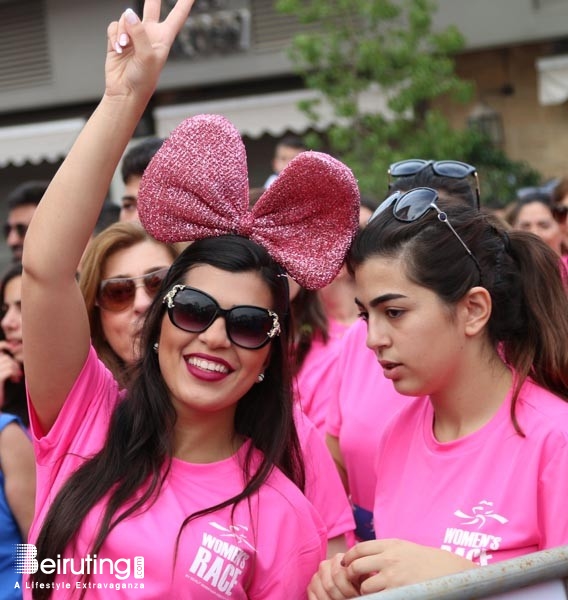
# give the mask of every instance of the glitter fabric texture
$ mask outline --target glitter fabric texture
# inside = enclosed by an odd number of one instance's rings
[[[230,234],[245,236],[263,246],[280,265],[301,285],[309,289],[318,289],[331,282],[340,270],[346,253],[357,230],[360,200],[357,183],[351,171],[343,163],[324,153],[307,151],[294,158],[250,210],[249,205],[247,164],[245,148],[238,130],[221,115],[199,115],[185,120],[174,130],[151,161],[142,178],[138,199],[138,209],[141,222],[150,234],[160,241],[177,242]]]

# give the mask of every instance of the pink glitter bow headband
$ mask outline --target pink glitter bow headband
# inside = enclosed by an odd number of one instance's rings
[[[250,210],[246,152],[240,134],[228,120],[218,115],[198,115],[182,122],[171,134],[149,164],[141,181],[138,200],[139,216],[143,225],[152,236],[163,242],[178,242],[231,234],[245,236],[263,246],[276,261],[304,288],[317,289],[331,282],[338,272],[357,229],[360,199],[357,183],[351,171],[342,163],[326,154],[308,151],[297,155]]]

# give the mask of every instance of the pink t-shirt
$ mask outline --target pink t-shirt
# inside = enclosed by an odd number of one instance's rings
[[[322,437],[325,438],[326,430],[326,420],[330,395],[329,389],[334,367],[338,357],[341,345],[341,341],[349,326],[340,323],[332,319],[328,319],[328,328],[329,338],[326,344],[319,336],[315,338],[295,379],[295,395],[305,413],[321,433]]]
[[[327,430],[330,435],[338,438],[341,452],[348,477],[351,499],[354,506],[358,539],[373,539],[372,517],[375,489],[374,469],[378,442],[388,421],[398,410],[409,402],[409,397],[400,395],[394,388],[391,381],[386,379],[373,351],[366,346],[367,324],[359,319],[348,331],[343,339],[334,374],[335,380],[330,384],[332,392],[328,406]]]
[[[433,435],[433,409],[428,397],[416,398],[391,421],[380,446],[377,464],[377,485],[375,505],[375,526],[377,538],[396,538],[447,550],[484,565],[568,543],[568,403],[533,383],[526,381],[517,402],[516,413],[519,424],[526,437],[516,434],[510,418],[510,394],[490,422],[474,433],[454,441],[440,444]]]
[[[230,506],[194,520],[183,529],[176,559],[174,559],[175,541],[182,521],[193,512],[213,505],[243,490],[241,462],[250,442],[246,442],[234,456],[219,462],[207,464],[191,464],[175,458],[157,501],[150,509],[125,520],[108,535],[96,559],[88,556],[102,511],[100,503],[91,510],[80,529],[75,543],[62,558],[74,558],[74,571],[91,570],[87,598],[191,598],[195,600],[209,598],[271,599],[282,598],[305,598],[307,584],[325,554],[326,531],[317,512],[297,487],[276,468],[268,480],[249,500],[238,504],[232,516]],[[36,513],[29,540],[35,541],[49,506],[62,485],[86,457],[98,451],[103,443],[111,415],[119,397],[116,382],[91,349],[88,359],[52,429],[43,438],[32,409],[32,427],[37,460],[38,491],[36,501]],[[81,576],[70,572],[71,563],[67,563],[66,574],[58,574],[54,583],[71,585],[69,591],[58,592],[56,598],[76,597],[79,593],[76,586]],[[31,596],[30,590],[23,589],[27,598]],[[62,561],[58,573],[62,573],[65,565]]]
[[[321,435],[307,417],[302,413],[301,408],[295,405],[295,421],[304,461],[306,474],[305,495],[317,510],[326,526],[328,539],[341,535],[352,534],[355,524],[349,500],[332,457]]]

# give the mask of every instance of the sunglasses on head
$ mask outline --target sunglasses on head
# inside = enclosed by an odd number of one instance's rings
[[[559,205],[552,208],[552,213],[554,218],[558,223],[562,225],[566,223],[568,214],[568,206]]]
[[[237,346],[247,349],[259,349],[269,343],[271,339],[280,334],[281,330],[277,314],[270,310],[254,306],[244,305],[236,306],[230,309],[222,309],[214,298],[200,290],[179,284],[173,287],[164,298],[170,320],[178,328],[191,333],[200,333],[208,329],[218,317],[223,317],[225,321],[226,332],[229,340]]]
[[[405,192],[397,191],[382,202],[381,204],[375,211],[369,220],[369,224],[380,214],[392,206],[392,214],[399,222],[410,223],[416,221],[423,217],[430,210],[435,210],[438,216],[438,220],[446,224],[465,250],[475,263],[480,276],[482,280],[481,269],[478,261],[464,241],[451,224],[446,213],[440,210],[436,203],[439,198],[438,193],[433,188],[421,187]]]
[[[24,238],[28,229],[28,225],[20,223],[13,224],[5,223],[4,226],[4,236],[6,240],[10,234],[12,230],[15,230],[17,234],[20,238]]]
[[[101,281],[98,292],[96,302],[100,308],[113,312],[119,312],[124,310],[133,304],[136,294],[136,288],[143,286],[150,297],[152,297],[156,295],[168,271],[168,267],[140,276],[129,278],[112,278]]]
[[[462,179],[469,176],[474,176],[476,185],[475,189],[476,195],[476,208],[480,209],[480,193],[479,180],[476,167],[460,161],[448,160],[437,161],[418,159],[408,159],[391,164],[388,170],[389,184],[389,189],[392,185],[392,179],[402,177],[412,176],[417,174],[430,165],[435,175],[458,179]]]

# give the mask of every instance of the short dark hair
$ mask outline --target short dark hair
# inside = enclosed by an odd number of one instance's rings
[[[379,202],[373,197],[365,195],[361,195],[360,199],[360,203],[361,207],[364,207],[373,212],[378,208]]]
[[[122,160],[121,171],[122,180],[125,184],[131,176],[142,176],[146,168],[153,157],[163,144],[165,138],[157,137],[149,137],[130,147],[125,153]]]
[[[561,179],[553,189],[551,193],[551,200],[553,204],[559,204],[564,198],[568,193],[568,177],[566,177]]]
[[[276,147],[284,146],[300,150],[307,150],[307,147],[303,139],[298,136],[288,135],[279,140]]]
[[[476,200],[475,193],[470,183],[466,177],[462,178],[455,178],[437,175],[430,165],[417,173],[415,175],[395,178],[389,190],[387,196],[396,191],[408,191],[414,188],[421,187],[429,187],[435,189],[443,196],[463,202],[472,207],[476,207]]]
[[[46,180],[31,180],[22,183],[17,186],[8,194],[7,199],[8,210],[10,211],[18,207],[26,205],[38,205],[46,190],[50,182]]]
[[[548,208],[552,215],[553,207],[551,195],[541,190],[536,190],[517,198],[517,199],[510,210],[507,214],[506,220],[510,225],[514,225],[518,218],[520,213],[524,206],[537,202]]]

